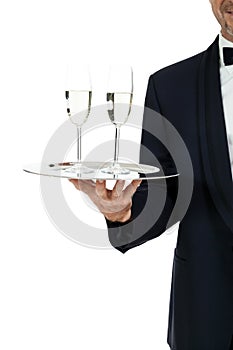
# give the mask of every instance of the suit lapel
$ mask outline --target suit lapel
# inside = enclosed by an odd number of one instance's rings
[[[199,78],[199,131],[203,165],[209,191],[213,199],[215,206],[230,229],[233,231],[233,187],[230,164],[223,108],[222,102],[219,69],[219,59],[218,36],[214,43],[205,51],[200,65]]]

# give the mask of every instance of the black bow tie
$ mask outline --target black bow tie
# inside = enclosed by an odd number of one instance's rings
[[[225,66],[232,65],[233,65],[233,48],[229,47],[223,47],[223,52],[224,62]]]

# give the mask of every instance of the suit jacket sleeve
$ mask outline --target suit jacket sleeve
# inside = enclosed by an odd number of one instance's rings
[[[110,243],[118,250],[123,253],[154,238],[159,236],[171,226],[176,223],[169,219],[176,201],[178,184],[177,178],[172,178],[165,180],[154,180],[149,182],[144,179],[133,197],[132,212],[131,219],[125,223],[111,222],[107,220],[108,232]],[[151,110],[161,114],[161,112],[153,77],[152,75],[149,80],[146,96],[144,113],[140,153],[140,163],[153,165],[162,168],[164,173],[168,175],[177,171],[172,158],[166,147],[159,141],[159,139],[150,133],[150,118],[155,117],[156,113],[151,113]],[[166,132],[164,124],[159,127],[160,132]],[[167,225],[170,220],[169,227]]]

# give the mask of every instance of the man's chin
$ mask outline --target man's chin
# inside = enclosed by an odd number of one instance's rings
[[[233,41],[233,27],[231,26],[226,26],[225,31],[226,29],[227,34],[231,36]]]
[[[226,21],[225,17],[222,22],[222,29],[221,31],[223,36],[227,39],[231,41],[233,41],[233,25],[233,21],[231,21],[232,23],[229,23],[229,21]]]

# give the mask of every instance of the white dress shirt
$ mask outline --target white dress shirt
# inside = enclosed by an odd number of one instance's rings
[[[223,54],[223,47],[233,47],[233,42],[226,40],[220,33],[219,38],[219,42],[220,64],[220,76],[222,96],[226,130],[228,142],[229,152],[231,164],[231,168],[232,176],[233,178],[233,65],[227,66],[224,65]]]

